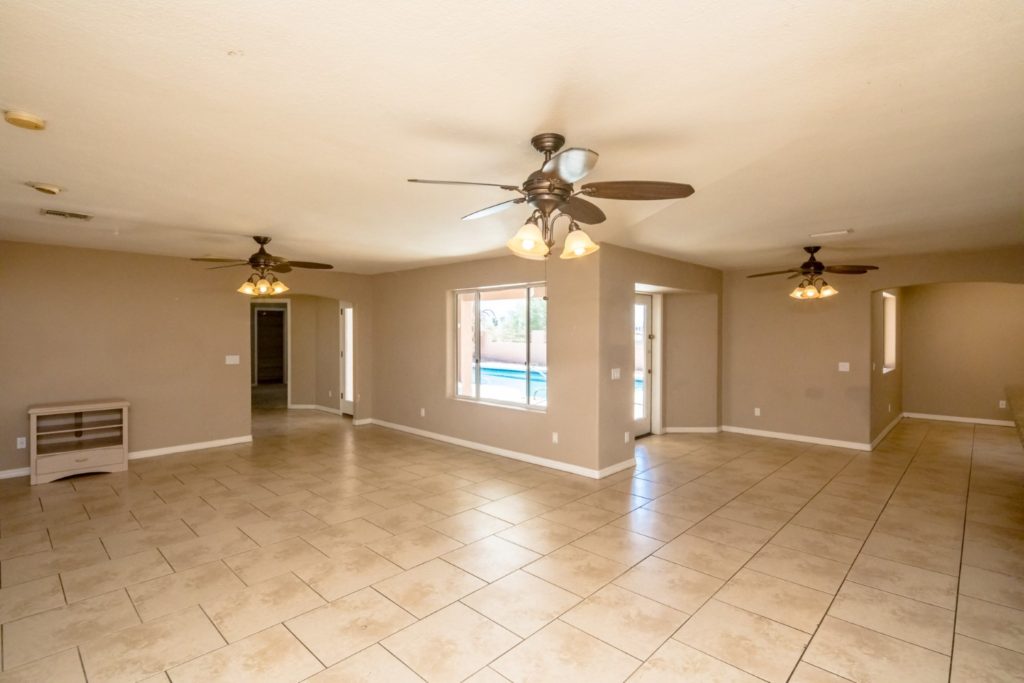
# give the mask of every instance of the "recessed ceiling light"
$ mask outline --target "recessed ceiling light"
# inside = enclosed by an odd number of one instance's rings
[[[4,119],[10,124],[24,129],[33,130],[43,130],[46,126],[46,121],[41,118],[27,112],[12,110],[4,111]]]
[[[56,195],[63,191],[63,188],[52,184],[29,182],[25,184],[39,192],[49,195]]]
[[[842,230],[815,233],[808,235],[811,237],[827,237],[838,236],[850,234],[854,231],[851,229],[844,229]]]

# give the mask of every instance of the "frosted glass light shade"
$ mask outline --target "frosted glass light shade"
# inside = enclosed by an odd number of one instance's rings
[[[280,280],[275,280],[272,284],[271,289],[273,294],[282,294],[290,289]]]
[[[527,222],[517,232],[507,243],[507,247],[516,255],[523,258],[534,260],[542,260],[548,253],[549,249],[538,226],[531,222]]]
[[[257,291],[255,286],[252,282],[247,280],[236,290],[240,293],[252,296],[256,295]]]
[[[820,298],[827,298],[838,294],[838,290],[826,283],[822,287],[819,294]]]
[[[595,252],[601,247],[593,242],[587,233],[581,229],[576,229],[570,231],[566,237],[563,250],[560,256],[561,259],[568,259],[579,258]]]

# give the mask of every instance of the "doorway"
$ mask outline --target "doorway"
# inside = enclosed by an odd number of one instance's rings
[[[653,332],[653,296],[649,294],[636,293],[634,304],[634,354],[633,395],[633,434],[638,437],[650,434],[652,430],[652,398],[654,337]]]
[[[287,407],[287,307],[285,303],[253,305],[251,331],[252,361],[252,407],[259,409],[279,409]]]

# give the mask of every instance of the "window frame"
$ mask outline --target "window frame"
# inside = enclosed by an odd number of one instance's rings
[[[491,406],[542,413],[546,413],[549,402],[547,395],[543,405],[531,403],[532,363],[531,291],[537,288],[545,288],[545,295],[543,299],[547,300],[547,284],[544,280],[527,282],[455,289],[450,292],[453,309],[453,318],[450,329],[454,334],[454,357],[449,375],[453,381],[451,396],[456,400]],[[520,289],[525,291],[526,349],[525,378],[526,382],[526,401],[522,403],[498,399],[481,397],[481,380],[482,374],[481,351],[481,293]],[[474,328],[473,339],[473,387],[476,395],[460,393],[459,386],[459,375],[462,346],[460,297],[467,294],[474,294],[473,317]]]
[[[896,370],[898,359],[898,319],[897,298],[894,293],[882,290],[882,327],[883,337],[882,341],[883,347],[882,373],[887,374]]]

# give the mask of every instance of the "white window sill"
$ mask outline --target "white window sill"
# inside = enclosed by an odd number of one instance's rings
[[[517,411],[522,412],[543,414],[547,412],[546,407],[536,406],[529,406],[521,404],[507,403],[498,401],[480,400],[467,397],[456,396],[451,398],[459,402]]]

